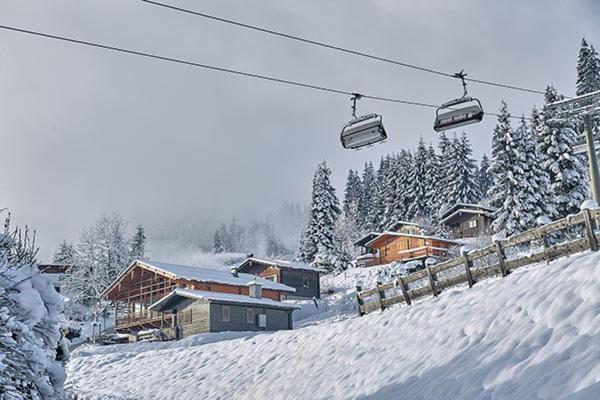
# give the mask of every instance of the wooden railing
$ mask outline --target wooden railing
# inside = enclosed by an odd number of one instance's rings
[[[595,230],[600,214],[600,209],[584,209],[579,213],[515,235],[505,239],[496,241],[491,245],[464,253],[460,256],[434,265],[429,265],[424,269],[405,276],[398,276],[393,280],[386,283],[378,284],[373,288],[365,290],[358,286],[356,295],[359,315],[383,309],[395,304],[404,303],[410,305],[413,300],[429,295],[437,296],[447,288],[466,283],[471,287],[479,280],[496,275],[505,276],[515,269],[543,261],[548,261],[587,250],[598,251],[600,236]],[[537,247],[540,251],[532,253]],[[557,231],[564,231],[560,236]],[[523,255],[525,249],[529,254]],[[564,239],[559,242],[559,236]]]

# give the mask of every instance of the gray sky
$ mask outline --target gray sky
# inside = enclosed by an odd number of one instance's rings
[[[82,227],[90,224],[102,212],[118,212],[133,225],[140,223],[156,229],[167,221],[184,219],[198,221],[264,214],[285,200],[308,201],[313,169],[322,158],[331,165],[339,194],[348,168],[361,168],[363,162],[403,148],[414,148],[420,135],[434,143],[433,110],[367,100],[359,102],[359,113],[382,112],[390,140],[385,144],[359,152],[344,151],[339,142],[339,127],[350,118],[349,98],[125,55],[0,30],[0,153],[4,167],[0,179],[0,206],[10,206],[17,223],[37,228],[42,258],[48,257],[59,240],[75,240]],[[472,77],[542,89],[550,82],[567,95],[574,94],[575,66],[581,36],[600,49],[600,6],[595,1],[347,1],[271,1],[179,0],[173,4],[449,72],[465,69]],[[359,92],[438,104],[462,93],[456,81],[262,34],[155,7],[135,0],[0,0],[0,24],[42,31],[216,65]],[[541,96],[473,84],[469,93],[480,98],[487,110],[495,111],[503,98],[514,114],[529,113],[532,105],[542,103]],[[474,145],[477,157],[489,150],[494,119],[489,117],[481,124],[465,128]]]

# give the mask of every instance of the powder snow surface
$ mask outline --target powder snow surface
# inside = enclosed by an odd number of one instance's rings
[[[600,254],[589,253],[516,271],[507,277],[481,281],[471,289],[464,287],[446,291],[438,299],[428,298],[408,306],[403,305],[359,318],[348,315],[338,320],[328,319],[291,331],[257,334],[247,333],[199,335],[180,342],[86,348],[76,353],[68,366],[69,382],[76,387],[82,399],[418,399],[600,399]],[[347,295],[337,299],[348,302]]]

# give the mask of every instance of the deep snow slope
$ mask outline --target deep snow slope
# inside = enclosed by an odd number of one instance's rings
[[[82,399],[418,399],[600,399],[600,254],[587,253],[554,262],[549,265],[541,264],[517,271],[505,278],[492,279],[478,283],[472,290],[465,287],[445,292],[437,299],[428,298],[409,306],[399,306],[379,313],[310,325],[296,330],[261,334],[240,338],[235,334],[225,334],[222,341],[211,335],[190,339],[187,343],[128,345],[78,351],[68,366],[69,382],[76,386]]]

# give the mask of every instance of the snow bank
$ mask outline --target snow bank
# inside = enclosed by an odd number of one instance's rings
[[[79,399],[131,398],[142,399],[232,398],[239,399],[463,399],[530,399],[583,399],[600,398],[600,323],[598,317],[600,306],[600,254],[595,253],[571,257],[545,265],[530,266],[505,277],[478,282],[471,290],[465,287],[446,291],[438,298],[427,298],[411,306],[401,305],[383,312],[307,326],[296,330],[257,334],[224,334],[228,340],[214,342],[215,335],[203,335],[172,343],[149,343],[83,349],[75,353],[68,366],[69,382],[79,390]],[[344,300],[350,295],[347,289],[363,271],[359,270],[340,275],[326,284],[341,289],[336,293]]]

